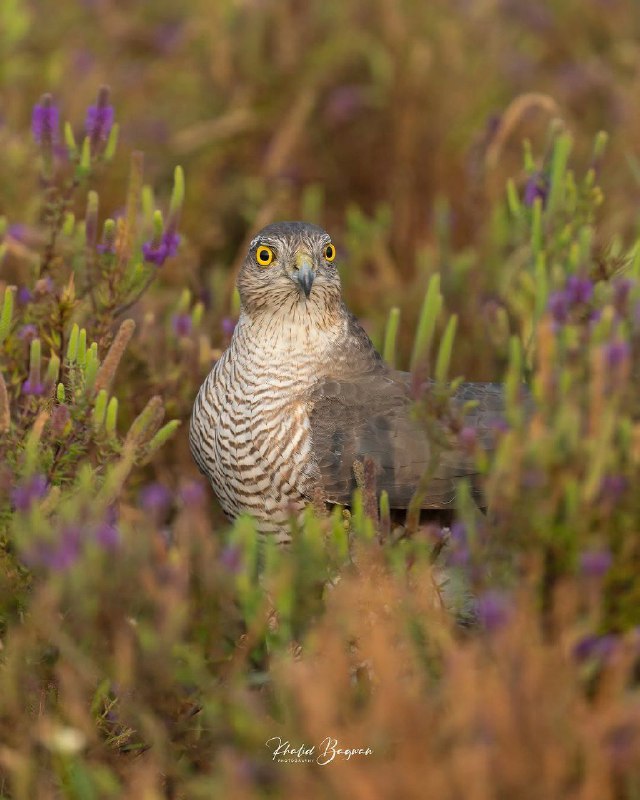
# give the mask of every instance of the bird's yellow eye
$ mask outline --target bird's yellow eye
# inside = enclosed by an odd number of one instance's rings
[[[327,261],[332,262],[335,258],[336,254],[336,250],[333,244],[330,243],[325,246],[324,251],[324,257]]]
[[[256,253],[256,259],[257,263],[261,266],[269,266],[272,262],[275,256],[273,250],[267,246],[262,245],[257,248]]]

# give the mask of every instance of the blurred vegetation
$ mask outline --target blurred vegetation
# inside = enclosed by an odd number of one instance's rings
[[[154,2],[7,0],[0,5],[0,475],[0,798],[408,797],[464,798],[637,798],[640,793],[640,577],[640,426],[637,394],[640,320],[640,246],[638,238],[640,19],[631,0],[439,2]],[[287,552],[259,544],[250,518],[228,526],[189,456],[185,425],[200,382],[229,340],[237,312],[233,276],[249,239],[261,225],[286,217],[325,224],[338,244],[346,298],[389,360],[437,378],[417,406],[426,426],[437,415],[478,461],[491,511],[479,516],[462,483],[456,524],[447,532],[434,525],[395,529],[366,479],[349,513],[337,509],[327,518],[310,510]],[[450,410],[448,376],[506,382],[507,412],[491,454]],[[315,750],[309,761],[282,763],[273,755],[274,737]],[[339,747],[373,751],[317,763],[327,736]]]

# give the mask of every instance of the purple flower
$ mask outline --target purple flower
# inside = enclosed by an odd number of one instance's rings
[[[22,340],[26,340],[28,344],[29,343],[38,336],[38,332],[37,327],[33,324],[30,323],[23,326],[18,333],[18,337]]]
[[[232,574],[236,574],[240,571],[242,564],[242,552],[240,547],[236,545],[228,545],[223,551],[220,556],[220,562],[223,567]]]
[[[577,661],[582,662],[593,659],[601,661],[608,660],[615,650],[619,639],[613,634],[599,635],[588,635],[579,640],[574,647],[573,654]]]
[[[113,551],[117,549],[120,544],[120,533],[118,529],[115,525],[105,521],[96,528],[94,534],[96,542],[106,551]]]
[[[582,278],[576,275],[570,275],[567,280],[565,292],[568,300],[571,305],[584,304],[588,303],[592,299],[594,289],[592,281],[587,278]]]
[[[614,304],[619,313],[625,313],[629,294],[634,284],[634,282],[628,279],[622,278],[615,281],[613,285],[613,298]]]
[[[8,236],[22,243],[28,243],[30,230],[28,226],[22,223],[14,223],[8,226],[7,232]]]
[[[228,338],[231,337],[235,329],[237,322],[238,321],[234,319],[229,317],[223,317],[221,321],[221,326],[223,334]]]
[[[35,141],[39,144],[50,147],[53,143],[57,141],[59,124],[59,112],[57,108],[53,103],[50,95],[45,95],[40,102],[34,106],[32,116],[32,130]]]
[[[611,474],[603,477],[600,487],[600,494],[601,498],[610,502],[615,503],[621,499],[628,487],[628,480],[624,475]]]
[[[602,316],[602,309],[598,308],[593,308],[589,314],[589,322],[593,324],[599,322]]]
[[[489,422],[489,427],[494,431],[499,434],[507,433],[510,429],[509,425],[505,419],[501,418],[495,418]]]
[[[601,578],[607,573],[611,566],[613,558],[609,550],[592,550],[581,552],[579,559],[580,572],[586,577]]]
[[[158,483],[153,483],[144,487],[140,493],[140,503],[145,510],[155,512],[165,512],[171,503],[171,494],[167,488],[162,484]]]
[[[40,473],[32,476],[14,488],[11,494],[11,499],[16,510],[21,511],[28,511],[35,501],[42,499],[46,495],[48,488],[48,483],[46,477]]]
[[[468,565],[471,555],[468,540],[468,535],[466,526],[461,521],[456,521],[452,526],[450,532],[450,538],[451,548],[447,552],[447,562],[452,566],[462,567]]]
[[[466,426],[463,427],[458,436],[459,442],[463,450],[470,454],[474,452],[477,442],[477,431],[472,427]]]
[[[88,108],[85,123],[85,129],[86,133],[92,140],[99,141],[106,141],[113,125],[115,116],[113,106],[109,105],[102,106],[98,105],[92,105]]]
[[[191,316],[187,313],[173,315],[172,322],[173,329],[177,336],[182,337],[188,337],[192,331],[192,321]]]
[[[87,113],[85,123],[86,134],[90,138],[91,154],[96,155],[102,150],[108,138],[114,122],[114,109],[109,103],[109,99],[110,91],[108,87],[102,86],[98,94],[97,103],[89,107]]]
[[[102,242],[96,246],[96,251],[100,254],[115,254],[115,244],[114,240],[109,242]]]
[[[548,193],[548,187],[546,178],[540,173],[536,172],[531,175],[526,183],[523,198],[525,205],[532,206],[537,198],[540,198],[544,207]]]
[[[60,535],[59,541],[55,547],[51,549],[47,556],[43,560],[44,564],[54,570],[59,571],[64,571],[70,568],[77,560],[80,553],[80,545],[82,537],[81,530],[76,526],[71,526],[64,529]]]
[[[45,388],[44,384],[40,381],[32,381],[31,379],[27,379],[22,386],[22,393],[26,395],[40,396],[45,393]]]
[[[35,543],[23,556],[25,562],[30,566],[43,566],[56,571],[65,571],[75,564],[80,554],[82,539],[82,531],[78,526],[70,525],[60,532],[56,541],[47,541],[41,540]]]
[[[628,342],[620,340],[618,341],[612,342],[605,347],[605,358],[610,368],[616,368],[625,362],[630,357],[630,346]]]
[[[183,484],[180,489],[180,498],[185,506],[198,506],[202,504],[206,496],[204,487],[200,482],[193,480]]]
[[[568,318],[569,306],[569,299],[564,291],[560,291],[550,294],[548,302],[548,308],[555,322],[561,324],[566,322]]]
[[[20,287],[18,291],[17,296],[18,301],[21,305],[25,305],[33,300],[33,295],[31,291],[26,287]]]
[[[175,255],[180,241],[180,237],[177,233],[167,230],[163,235],[159,243],[155,243],[152,241],[145,242],[142,247],[143,255],[146,261],[153,263],[160,267],[163,265],[167,258]]]
[[[451,527],[451,538],[454,543],[462,545],[467,543],[467,530],[465,524],[457,520]]]
[[[488,590],[479,596],[475,605],[476,614],[480,623],[487,631],[491,632],[503,627],[511,615],[512,609],[509,596],[506,593],[494,590]]]

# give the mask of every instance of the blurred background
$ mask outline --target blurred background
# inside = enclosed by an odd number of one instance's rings
[[[451,305],[460,304],[464,319],[479,314],[496,287],[491,263],[474,275],[473,296],[456,300],[456,294],[470,294],[462,271],[447,277],[448,247],[484,251],[494,202],[502,198],[507,175],[522,181],[522,139],[529,137],[535,159],[544,157],[550,119],[559,118],[575,138],[574,160],[587,159],[595,133],[602,128],[612,135],[603,187],[609,201],[599,230],[605,244],[612,233],[632,237],[640,188],[640,18],[634,0],[560,0],[532,3],[516,0],[326,0],[314,3],[285,0],[198,0],[141,2],[137,0],[4,0],[0,9],[0,175],[0,210],[12,221],[35,219],[34,189],[38,176],[29,129],[32,106],[44,91],[52,92],[64,118],[80,123],[100,84],[109,84],[122,131],[119,166],[101,187],[102,207],[112,214],[121,202],[130,149],[146,151],[146,180],[160,190],[168,189],[175,163],[184,166],[187,180],[183,258],[165,270],[163,279],[185,281],[211,305],[229,311],[232,279],[212,281],[214,272],[231,273],[250,234],[267,222],[283,218],[308,218],[326,225],[342,249],[342,271],[349,303],[378,337],[389,306],[399,304],[410,321],[415,316],[429,266],[442,268]],[[469,377],[491,377],[495,363],[460,351],[458,368]]]

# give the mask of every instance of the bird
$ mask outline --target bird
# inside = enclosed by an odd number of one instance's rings
[[[237,278],[241,311],[230,342],[203,382],[193,405],[189,431],[190,447],[199,469],[209,480],[228,519],[247,513],[254,518],[260,537],[273,536],[279,545],[291,542],[291,518],[300,515],[309,504],[349,505],[357,482],[355,464],[369,458],[375,466],[377,490],[387,492],[391,509],[406,509],[429,464],[433,443],[414,415],[410,375],[387,366],[361,325],[344,303],[336,259],[337,249],[327,231],[308,222],[288,221],[269,224],[252,239]],[[452,510],[459,478],[466,477],[475,487],[478,477],[474,459],[456,443],[444,450],[420,500],[423,509]],[[490,439],[494,421],[504,414],[503,388],[497,384],[467,383],[460,386],[452,401],[460,408],[470,399],[476,401],[468,422],[484,443]]]

